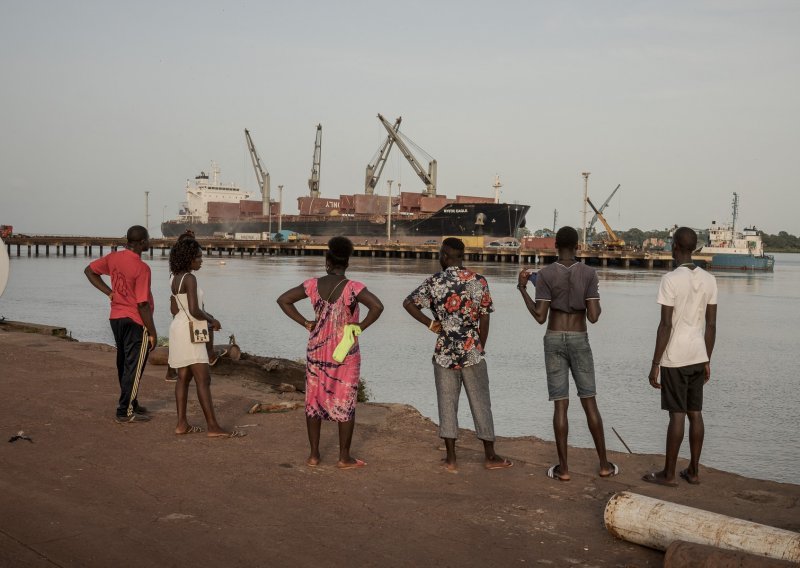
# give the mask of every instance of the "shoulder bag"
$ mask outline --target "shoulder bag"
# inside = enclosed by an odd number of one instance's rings
[[[180,301],[179,294],[181,286],[186,274],[184,274],[181,279],[178,286],[178,294],[172,294],[176,301],[176,302],[187,316],[189,332],[191,343],[197,344],[209,342],[210,338],[208,327],[208,322],[204,320],[198,320],[192,317]]]

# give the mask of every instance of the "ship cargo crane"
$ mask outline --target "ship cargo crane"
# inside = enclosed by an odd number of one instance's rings
[[[423,167],[411,152],[401,135],[381,114],[377,114],[379,119],[388,133],[403,155],[409,163],[414,171],[426,186],[425,195],[429,197],[436,197],[437,162],[434,158],[430,160],[427,171]]]
[[[625,246],[625,241],[619,238],[607,222],[602,214],[594,205],[587,196],[587,202],[594,211],[596,215],[606,229],[607,237],[604,244],[609,248],[621,248]]]
[[[370,195],[374,194],[374,190],[378,183],[390,151],[394,143],[394,137],[389,133],[376,154],[366,167],[365,186],[365,194]],[[398,117],[392,127],[395,133],[399,132],[399,129],[402,118]]]
[[[270,175],[263,167],[249,132],[246,128],[244,131],[251,159],[255,173],[262,195],[262,216],[270,216],[271,222],[270,205],[271,201],[270,197]]]
[[[320,195],[320,187],[321,151],[321,124],[318,124],[316,128],[316,135],[313,158],[313,162],[311,172],[311,176],[308,181],[308,185],[310,190],[310,196],[317,199]]]
[[[618,184],[612,192],[599,209],[599,213],[603,213],[607,207],[609,205],[610,201],[618,190],[622,184]],[[588,226],[587,233],[591,234],[593,227],[598,220],[598,216],[596,213],[592,218]]]

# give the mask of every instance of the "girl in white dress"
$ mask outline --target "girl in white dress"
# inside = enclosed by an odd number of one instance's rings
[[[201,432],[203,428],[189,424],[186,415],[189,383],[194,379],[199,403],[205,416],[209,437],[244,437],[244,432],[234,430],[229,432],[220,427],[215,416],[210,388],[210,372],[208,355],[205,343],[191,343],[188,321],[207,321],[210,329],[218,332],[221,328],[220,322],[203,310],[203,293],[197,284],[197,279],[193,273],[202,267],[202,248],[196,240],[187,238],[175,243],[171,250],[169,260],[172,275],[171,286],[171,311],[174,315],[169,332],[169,366],[177,370],[178,375],[175,392],[178,421],[175,431],[178,435]]]

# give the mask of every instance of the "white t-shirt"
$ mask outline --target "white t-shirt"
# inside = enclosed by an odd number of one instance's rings
[[[715,277],[700,268],[691,269],[682,265],[661,278],[657,300],[660,305],[673,306],[672,332],[666,349],[660,364],[665,367],[681,367],[709,361],[704,340],[706,305],[717,304],[717,287]]]

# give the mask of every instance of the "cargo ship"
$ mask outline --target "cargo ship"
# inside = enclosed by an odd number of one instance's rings
[[[712,255],[711,260],[705,264],[708,269],[733,270],[774,271],[774,257],[764,253],[761,232],[754,226],[737,231],[736,224],[738,216],[739,198],[738,193],[733,193],[732,207],[733,211],[731,223],[718,225],[714,221],[708,232],[708,242],[698,252],[705,255]]]
[[[271,199],[269,174],[263,167],[248,130],[245,135],[261,193],[261,200],[250,199],[255,195],[234,185],[220,182],[220,169],[213,163],[209,174],[203,171],[193,179],[187,180],[185,191],[186,198],[176,219],[161,223],[163,237],[176,237],[190,228],[198,237],[218,237],[235,234],[262,234],[269,238],[279,231],[291,231],[311,237],[343,236],[369,238],[384,237],[392,239],[423,238],[439,238],[443,236],[484,236],[488,238],[515,237],[523,226],[530,206],[513,203],[501,203],[499,199],[500,178],[494,177],[495,197],[456,195],[453,199],[436,192],[436,161],[431,159],[426,170],[412,154],[400,130],[400,117],[391,125],[378,114],[388,133],[387,138],[368,165],[363,194],[341,194],[336,197],[323,197],[320,193],[321,125],[317,129],[309,195],[298,198],[298,214],[282,214],[282,199],[276,202]],[[390,150],[396,144],[426,187],[422,192],[399,191],[399,195],[392,196],[390,181],[388,195],[376,195],[375,190]]]

